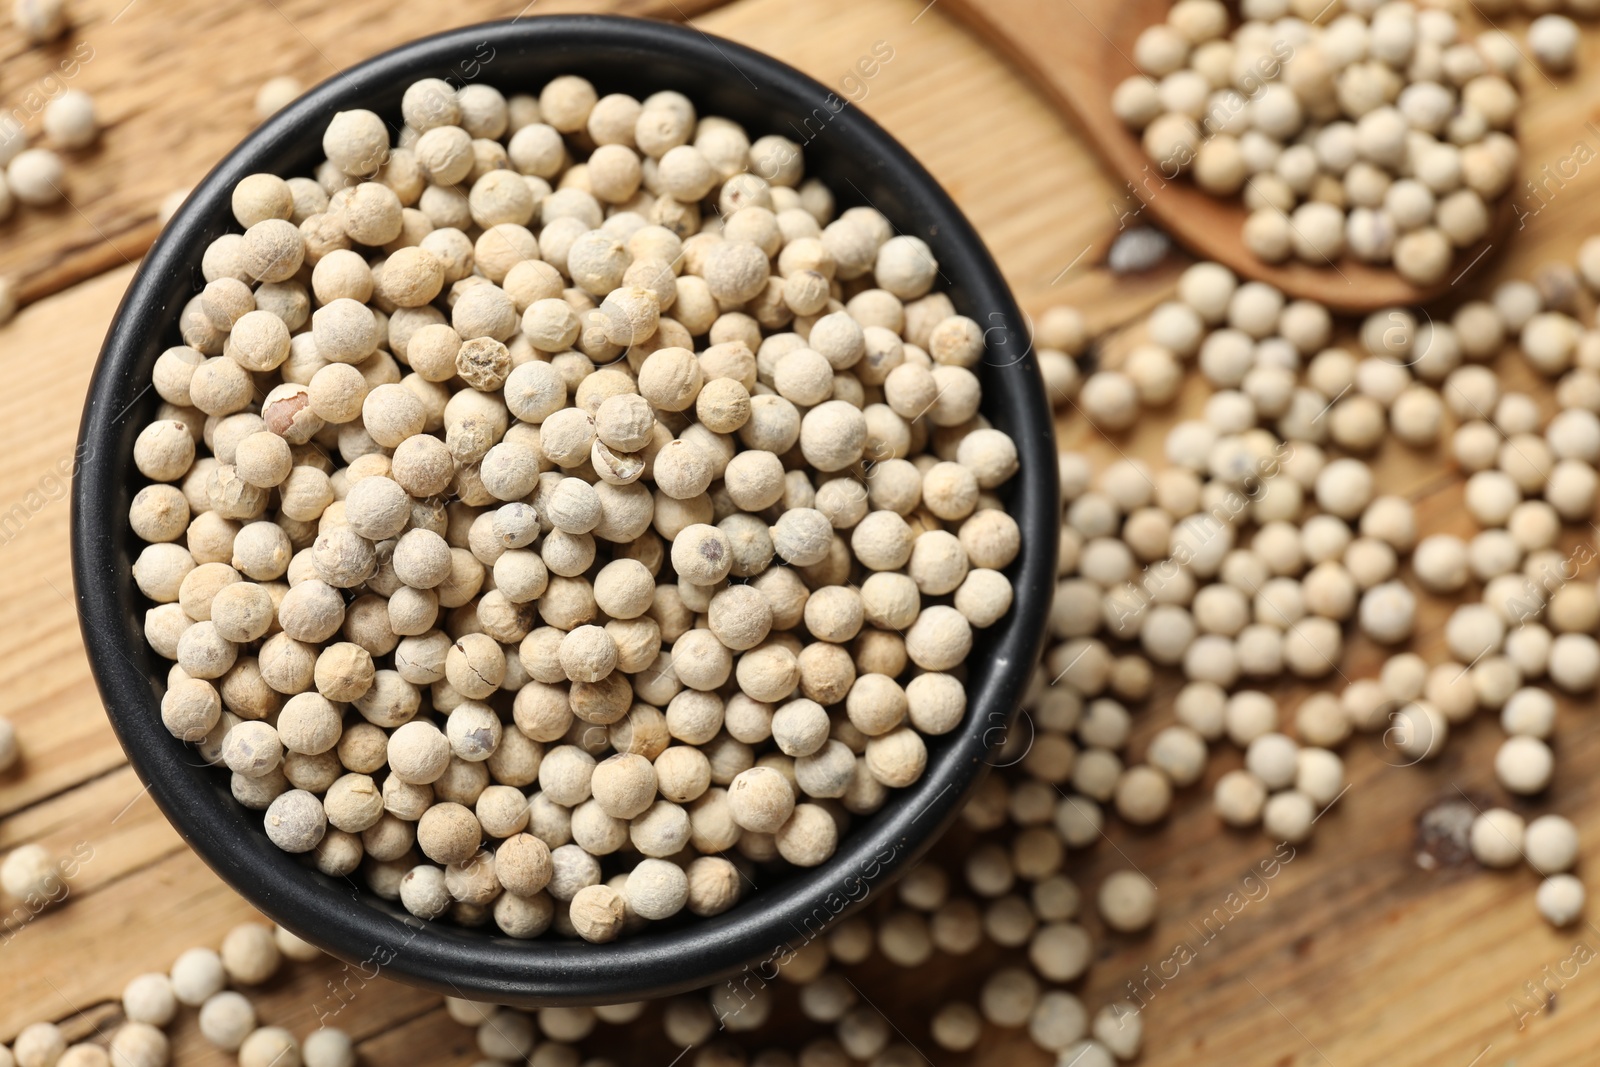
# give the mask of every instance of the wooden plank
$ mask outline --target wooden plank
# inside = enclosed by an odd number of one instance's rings
[[[1318,825],[1318,835],[1260,889],[1242,879],[1274,850],[1259,834],[1221,830],[1205,801],[1210,784],[1240,758],[1223,750],[1165,826],[1145,832],[1110,826],[1110,840],[1071,858],[1087,890],[1112,869],[1134,863],[1161,887],[1164,914],[1153,932],[1135,938],[1103,932],[1092,975],[1072,987],[1094,1008],[1161,963],[1233,894],[1256,895],[1164,985],[1149,984],[1145,1064],[1458,1064],[1524,1064],[1584,1063],[1596,1040],[1600,987],[1585,969],[1521,1030],[1507,1005],[1571,955],[1577,939],[1600,951],[1600,932],[1549,930],[1533,910],[1531,872],[1481,872],[1470,864],[1417,867],[1417,818],[1441,802],[1503,803],[1489,770],[1499,726],[1475,721],[1434,765],[1393,769],[1370,737],[1348,747],[1351,790]],[[133,973],[163,966],[190,944],[213,944],[250,910],[191,855],[139,791],[101,714],[71,611],[64,505],[51,473],[72,453],[79,404],[100,338],[132,271],[125,264],[42,301],[0,332],[0,349],[14,354],[0,410],[0,712],[20,725],[26,772],[0,777],[0,850],[34,840],[63,855],[81,841],[94,847],[65,903],[28,923],[7,944],[8,995],[0,1005],[0,1041],[35,1019],[84,1012],[73,1033],[116,1025],[115,995]],[[894,46],[894,59],[853,96],[915,152],[966,208],[1031,313],[1063,299],[1085,306],[1111,363],[1139,336],[1136,314],[1168,295],[1178,262],[1142,278],[1114,278],[1100,264],[1115,227],[1116,189],[1067,127],[1004,65],[922,0],[819,0],[802,8],[771,0],[743,0],[700,19],[705,28],[766,49],[842,89],[847,70],[879,40]],[[111,140],[80,168],[110,242],[84,239],[67,212],[48,227],[25,215],[12,223],[0,263],[47,264],[53,247],[120,262],[143,247],[131,235],[166,190],[189,181],[249,126],[248,99],[266,73],[253,63],[265,40],[303,77],[316,77],[319,47],[340,65],[401,38],[477,16],[471,0],[428,27],[400,5],[378,13],[366,37],[348,35],[379,6],[282,5],[312,43],[295,37],[269,5],[138,4],[112,26],[114,5],[85,0],[78,39],[125,44],[97,54],[103,107],[116,108]],[[436,999],[377,980],[333,1020],[360,1037],[365,1063],[473,1063],[472,1035],[429,1008]],[[972,999],[980,976],[1018,955],[990,948],[964,961],[938,956],[909,976],[879,961],[850,973],[862,991],[932,1063],[969,1061],[940,1054],[926,1031],[931,1007],[948,999]],[[1549,257],[1568,258],[1600,219],[1600,169],[1584,168],[1530,217],[1496,276],[1527,276]],[[1600,763],[1600,732],[1574,701],[1562,702],[1557,779],[1548,796],[1512,805],[1527,814],[1557,810],[1577,821],[1587,850],[1600,839],[1600,797],[1589,772]],[[1569,156],[1577,138],[1598,147],[1583,95],[1533,85],[1524,127],[1530,173]],[[1414,496],[1425,531],[1464,530],[1457,483],[1441,484],[1439,464],[1391,444],[1379,456],[1384,489]],[[260,994],[262,1018],[304,1033],[312,1027],[337,965],[296,965]],[[1207,390],[1193,382],[1177,405],[1113,443],[1100,439],[1067,409],[1062,439],[1102,459],[1125,453],[1158,458],[1163,427],[1197,408]],[[621,1062],[672,1062],[653,1008],[636,1026],[585,1043]],[[780,982],[770,1039],[795,1049],[819,1032],[795,1013],[793,988]],[[981,1063],[1046,1063],[1019,1032],[989,1032]],[[177,1063],[222,1063],[230,1058],[203,1047],[189,1012],[174,1030]],[[1413,647],[1437,659],[1446,604],[1426,604]],[[182,36],[207,65],[204,80],[155,58]],[[1138,713],[1133,755],[1172,714],[1160,697]],[[1343,669],[1352,678],[1375,672],[1383,652],[1353,640]],[[936,858],[956,874],[973,835],[957,829]],[[1289,711],[1312,686],[1274,688]]]
[[[156,215],[165,196],[193,185],[257,124],[252,100],[268,78],[290,74],[309,88],[370,56],[414,38],[486,20],[581,10],[680,19],[714,8],[721,0],[468,0],[419,9],[382,0],[362,0],[330,6],[309,0],[215,3],[196,0],[77,0],[69,5],[71,32],[51,45],[29,48],[19,34],[8,33],[0,44],[0,61],[6,72],[0,117],[12,116],[35,145],[44,143],[41,115],[46,102],[69,87],[92,93],[104,131],[95,147],[68,152],[64,202],[48,208],[21,208],[0,227],[0,276],[12,278],[28,302],[140,257],[159,231]]]
[[[0,777],[0,816],[124,764],[124,758],[104,718],[86,663],[76,621],[67,544],[70,507],[63,491],[73,465],[79,412],[98,348],[133,269],[125,266],[80,285],[64,298],[28,307],[4,331],[16,387],[0,395],[0,419],[17,430],[5,434],[4,477],[0,479],[0,576],[14,595],[0,599],[0,633],[6,636],[0,660],[0,712],[16,724],[23,758],[20,766]]]

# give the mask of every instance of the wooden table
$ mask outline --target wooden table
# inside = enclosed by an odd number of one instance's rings
[[[66,903],[35,918],[14,910],[0,938],[0,1041],[36,1019],[66,1019],[73,1035],[115,1025],[119,989],[136,972],[166,968],[184,947],[215,943],[251,910],[190,854],[146,797],[111,735],[89,676],[72,606],[64,494],[81,400],[106,324],[155,228],[159,200],[194,181],[252,126],[251,97],[267,76],[290,72],[309,83],[406,38],[473,20],[517,15],[517,1],[463,0],[437,7],[358,0],[326,5],[302,0],[75,0],[73,35],[57,47],[22,53],[7,34],[0,96],[8,112],[76,47],[90,49],[71,82],[93,92],[108,127],[102,145],[70,163],[70,205],[21,213],[1,228],[0,271],[21,278],[31,304],[0,336],[7,383],[0,402],[0,708],[18,725],[26,761],[0,781],[0,850],[31,841],[83,858]],[[1490,1067],[1591,1062],[1600,1036],[1600,971],[1565,962],[1600,951],[1600,930],[1586,924],[1557,933],[1536,916],[1530,871],[1493,872],[1424,850],[1423,816],[1442,807],[1505,802],[1489,770],[1500,728],[1483,718],[1458,732],[1441,759],[1420,768],[1392,769],[1372,738],[1346,748],[1352,787],[1276,877],[1258,887],[1244,879],[1274,848],[1261,834],[1221,831],[1206,799],[1210,784],[1240,758],[1220,749],[1202,786],[1182,792],[1175,816],[1150,832],[1111,827],[1110,840],[1069,860],[1089,888],[1110,870],[1134,864],[1161,888],[1162,919],[1144,936],[1102,935],[1092,974],[1077,986],[1091,1010],[1137,980],[1148,992],[1146,1064]],[[1114,277],[1103,265],[1105,248],[1129,204],[1083,145],[1027,86],[933,3],[916,0],[734,0],[618,0],[611,7],[680,18],[771,52],[841,89],[856,59],[886,41],[894,58],[851,96],[911,148],[966,208],[1031,313],[1061,301],[1085,307],[1109,363],[1139,338],[1138,314],[1171,292],[1180,256],[1141,277]],[[470,1063],[471,1034],[447,1020],[436,998],[380,981],[366,985],[332,1021],[358,1037],[366,1063]],[[1550,258],[1569,259],[1600,217],[1600,167],[1588,166],[1521,199],[1528,218],[1492,276],[1524,277]],[[854,976],[864,993],[931,1062],[950,1062],[927,1037],[927,1014],[947,997],[972,998],[976,977],[1001,958],[993,952],[974,962],[941,958],[909,975],[876,964]],[[1533,74],[1523,128],[1529,177],[1600,144],[1594,79],[1563,86]],[[1578,822],[1587,850],[1600,845],[1600,736],[1584,701],[1562,702],[1558,772],[1549,794],[1517,810],[1562,812]],[[1463,530],[1459,477],[1435,459],[1391,446],[1381,456],[1381,485],[1414,498],[1426,531]],[[260,997],[262,1019],[305,1034],[326,1009],[340,964],[296,965]],[[1101,456],[1159,453],[1162,418],[1113,443],[1088,430],[1067,410],[1063,440]],[[199,1038],[191,1011],[173,1030],[178,1063],[225,1062]],[[1014,1033],[993,1032],[982,1063],[1047,1062]],[[668,1063],[674,1055],[647,1020],[620,1061]],[[1171,717],[1168,685],[1139,714],[1133,754]],[[1414,646],[1437,660],[1443,604],[1428,605]],[[1382,653],[1355,641],[1341,670],[1351,679],[1375,674]],[[792,1047],[809,1032],[785,991],[775,1030]],[[1233,894],[1252,899],[1213,936],[1201,924]],[[1176,973],[1167,961],[1181,940],[1197,951]],[[1196,407],[1205,391],[1193,382],[1172,416]],[[941,854],[956,865],[966,839],[958,833]],[[569,8],[555,0],[535,0],[528,15]],[[1584,71],[1600,50],[1586,33]],[[1282,687],[1286,709],[1308,690]]]

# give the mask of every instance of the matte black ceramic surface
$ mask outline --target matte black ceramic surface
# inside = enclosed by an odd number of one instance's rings
[[[902,147],[835,92],[767,56],[685,27],[600,16],[552,16],[470,27],[412,43],[361,64],[311,91],[256,130],[201,183],[147,255],[115,318],[90,387],[80,433],[81,466],[73,487],[72,547],[81,628],[111,721],[136,771],[180,834],[221,877],[271,918],[360,969],[455,995],[521,1005],[616,1003],[684,991],[749,969],[763,978],[835,918],[879,891],[939,836],[1004,734],[1037,655],[1053,586],[1058,520],[1056,464],[1049,412],[1022,318],[984,246],[946,194]],[[256,813],[231,799],[226,771],[204,765],[194,750],[171,737],[159,721],[159,697],[169,665],[149,651],[140,632],[147,604],[130,577],[140,546],[127,525],[128,502],[143,482],[131,463],[132,441],[159,406],[149,378],[158,353],[178,342],[176,314],[201,285],[200,258],[208,242],[232,228],[230,189],[250,173],[308,174],[321,158],[320,135],[335,111],[368,107],[398,126],[400,97],[407,84],[422,77],[491,84],[505,92],[532,91],[563,72],[588,76],[602,92],[680,89],[705,113],[735,117],[755,134],[781,133],[803,144],[807,171],[826,180],[844,207],[870,202],[904,232],[925,238],[940,263],[940,287],[987,331],[983,411],[1018,442],[1022,468],[1005,492],[1023,532],[1022,554],[1009,570],[1018,595],[1011,614],[980,637],[969,666],[969,715],[956,733],[931,740],[927,773],[871,817],[858,819],[829,862],[813,870],[767,875],[763,886],[723,916],[657,925],[603,947],[550,939],[515,941],[487,929],[421,922],[367,891],[361,879],[330,880],[268,842]]]

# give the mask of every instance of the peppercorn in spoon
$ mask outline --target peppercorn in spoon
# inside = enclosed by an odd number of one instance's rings
[[[1125,187],[1110,207],[1121,227],[1154,223],[1197,254],[1298,297],[1347,313],[1425,302],[1452,288],[1484,264],[1509,228],[1517,152],[1509,130],[1520,99],[1506,76],[1520,58],[1508,39],[1494,30],[1472,41],[1448,12],[1429,12],[1398,18],[1383,9],[1268,0],[1244,4],[1244,27],[1216,0],[1070,0],[951,0],[948,8],[1021,66],[1094,144]]]

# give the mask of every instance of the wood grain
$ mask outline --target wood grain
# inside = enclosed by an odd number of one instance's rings
[[[1244,881],[1275,848],[1258,833],[1221,830],[1206,799],[1211,783],[1240,757],[1220,746],[1204,783],[1183,792],[1173,818],[1151,831],[1108,826],[1108,840],[1068,860],[1089,891],[1109,871],[1134,864],[1160,887],[1163,918],[1146,936],[1110,935],[1088,918],[1100,941],[1092,974],[1072,986],[1092,1008],[1145,981],[1148,1065],[1550,1065],[1589,1062],[1600,1034],[1600,982],[1591,966],[1549,984],[1558,994],[1519,1029],[1508,1004],[1526,1004],[1523,986],[1570,957],[1578,940],[1600,952],[1600,931],[1551,931],[1534,912],[1530,871],[1484,872],[1469,864],[1418,865],[1418,819],[1441,804],[1504,804],[1489,767],[1500,729],[1485,717],[1463,729],[1435,764],[1394,769],[1374,738],[1357,739],[1346,749],[1352,787],[1271,880]],[[9,374],[0,396],[0,713],[18,723],[26,763],[0,780],[0,851],[35,840],[59,855],[90,847],[68,901],[0,936],[0,1042],[38,1018],[70,1019],[74,1036],[115,1026],[117,991],[137,972],[165,967],[186,946],[216,943],[251,911],[200,864],[142,794],[103,718],[73,617],[61,472],[70,469],[79,406],[99,343],[131,272],[107,242],[82,238],[73,256],[108,256],[120,265],[30,306],[0,336]],[[770,51],[834,86],[878,40],[892,44],[895,58],[853,96],[913,150],[968,210],[1029,312],[1066,300],[1084,307],[1100,340],[1095,357],[1113,365],[1141,335],[1138,314],[1169,294],[1180,260],[1138,277],[1115,277],[1102,267],[1117,186],[1041,96],[934,6],[915,0],[818,0],[802,8],[774,0],[743,0],[698,19],[703,27]],[[271,5],[142,1],[118,22],[93,2],[77,7],[84,36],[144,19],[139,46],[102,54],[103,106],[122,109],[111,141],[74,176],[98,191],[99,219],[134,218],[170,187],[187,183],[248,126],[248,97],[269,73],[240,42],[273,33]],[[937,956],[911,975],[878,961],[848,973],[859,989],[931,1063],[1047,1064],[1019,1032],[989,1030],[978,1057],[945,1056],[928,1037],[927,1018],[942,1001],[973,998],[979,977],[1018,955],[990,948],[967,960]],[[445,1019],[434,998],[380,980],[366,984],[331,1021],[358,1037],[366,1064],[470,1064],[477,1059],[470,1032]],[[1557,810],[1577,820],[1586,850],[1600,846],[1600,734],[1585,701],[1562,701],[1556,782],[1547,796],[1511,805],[1528,814]],[[1600,168],[1583,168],[1530,216],[1493,276],[1527,276],[1549,258],[1568,259],[1600,220]],[[1416,499],[1423,529],[1465,532],[1458,477],[1433,457],[1391,445],[1379,455],[1380,485]],[[1586,129],[1595,98],[1580,88],[1534,90],[1524,124],[1530,175],[1600,138]],[[295,964],[258,995],[262,1019],[305,1034],[327,1009],[339,964]],[[1206,388],[1192,381],[1176,404],[1113,442],[1095,433],[1065,405],[1061,439],[1105,462],[1124,454],[1159,460],[1163,429],[1202,404]],[[621,1063],[669,1064],[682,1050],[666,1047],[653,1007],[636,1026],[598,1033],[585,1048]],[[379,45],[340,39],[334,28],[356,25],[348,3],[325,11],[294,3],[283,8],[334,61],[347,64]],[[383,45],[439,27],[415,9],[354,5],[377,20]],[[770,1038],[793,1050],[818,1032],[795,1013],[793,988],[780,981]],[[229,1062],[203,1043],[188,1012],[173,1031],[178,1064]],[[1132,756],[1171,718],[1169,683],[1137,714]],[[1413,648],[1442,660],[1440,628],[1449,605],[1427,601]],[[25,217],[9,225],[40,262],[62,241]],[[1373,675],[1384,653],[1356,640],[1340,669],[1350,678]],[[140,136],[162,145],[204,140],[210,152],[151,162]],[[957,828],[934,859],[956,874],[975,836]],[[315,48],[273,37],[285,62],[314,75]],[[215,65],[205,95],[162,54]],[[1194,959],[1167,978],[1151,979],[1181,940],[1198,945]],[[1547,394],[1509,355],[1497,365],[1524,388]],[[1316,685],[1275,688],[1287,714]],[[132,257],[140,248],[123,228],[111,234]],[[140,79],[164,79],[165,90],[141,95]],[[462,22],[479,10],[470,0],[450,14]],[[187,137],[158,130],[157,111]],[[1249,904],[1226,912],[1230,892]]]

